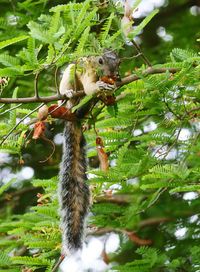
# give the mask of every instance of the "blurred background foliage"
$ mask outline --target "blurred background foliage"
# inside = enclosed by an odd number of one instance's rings
[[[134,73],[142,78],[118,89],[115,95],[121,97],[115,107],[102,107],[101,102],[94,111],[91,118],[85,121],[86,127],[92,127],[84,133],[88,143],[89,174],[94,203],[89,220],[92,234],[86,238],[89,244],[91,237],[98,236],[105,244],[109,233],[117,233],[119,240],[118,248],[112,252],[103,251],[104,270],[113,271],[200,271],[199,223],[200,155],[199,132],[200,71],[199,60],[199,23],[200,5],[199,0],[155,1],[142,1],[144,10],[134,18],[134,26],[138,26],[155,8],[159,6],[159,12],[134,39],[141,46],[142,51],[151,63],[158,68],[176,68],[180,71],[173,75],[168,72],[145,77],[141,73],[147,68],[141,57],[131,58],[138,54],[134,47],[124,37],[120,29],[120,22],[124,12],[120,1],[72,1],[49,1],[45,0],[7,1],[0,0],[0,77],[5,80],[1,86],[1,97],[25,97],[34,96],[35,77],[38,73],[37,85],[41,96],[48,96],[56,93],[63,67],[78,57],[102,53],[103,48],[111,48],[116,50],[122,59],[120,70],[121,77]],[[0,271],[51,271],[60,255],[60,235],[57,197],[56,196],[61,149],[63,122],[49,119],[46,137],[54,141],[56,148],[54,153],[47,161],[40,163],[52,153],[52,146],[45,139],[31,140],[33,127],[29,122],[37,116],[37,112],[31,112],[41,103],[24,104],[11,111],[15,104],[4,105],[0,109],[0,135],[2,139],[27,114],[31,114],[13,132],[1,146],[0,161]],[[98,170],[99,163],[95,147],[96,134],[93,128],[94,123],[99,136],[103,139],[111,166],[108,174]],[[136,13],[143,9],[140,5]]]

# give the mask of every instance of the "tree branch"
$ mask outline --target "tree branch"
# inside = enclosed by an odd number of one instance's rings
[[[55,95],[47,97],[35,97],[13,98],[0,98],[0,103],[8,104],[11,103],[35,103],[42,102],[47,103],[53,101],[63,100],[67,100],[68,98],[64,95],[56,94],[58,95]],[[169,71],[171,73],[175,73],[179,71],[181,69],[173,68],[156,68],[150,67],[145,70],[142,73],[143,76],[146,76],[154,74],[164,73],[167,71]],[[139,76],[135,75],[131,75],[129,76],[124,78],[118,83],[117,84],[117,88],[121,87],[134,81],[141,79]],[[75,92],[74,97],[82,97],[85,95],[84,91],[80,91],[76,93]]]
[[[143,71],[142,75],[145,76],[151,75],[154,74],[165,73],[166,71],[170,71],[169,72],[174,74],[175,73],[179,71],[181,69],[173,68],[156,68],[151,67],[147,68],[147,69]],[[130,75],[130,76],[123,78],[119,84],[117,84],[117,87],[121,87],[122,86],[130,83],[134,81],[136,81],[140,79],[140,77],[136,75]],[[0,101],[1,103],[1,99]]]
[[[65,100],[66,100],[66,96],[64,95],[52,95],[54,96],[42,97],[36,98],[35,96],[33,97],[15,98],[0,98],[0,103],[8,104],[11,103],[38,103],[42,102],[47,103],[52,101]],[[75,93],[74,96],[75,97],[83,97],[85,93],[82,91]]]

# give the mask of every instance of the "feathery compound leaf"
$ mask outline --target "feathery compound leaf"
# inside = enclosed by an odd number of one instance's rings
[[[45,215],[49,217],[56,218],[58,217],[57,211],[57,207],[47,206],[35,206],[37,207],[32,207],[32,210],[36,211],[38,213]]]
[[[119,117],[115,118],[111,118],[103,120],[97,122],[96,127],[99,128],[118,127],[126,127],[133,124],[133,119],[128,117],[124,117],[124,118],[120,116],[120,115],[119,113]]]
[[[14,66],[18,66],[20,64],[20,60],[18,58],[11,56],[7,54],[0,54],[0,63],[1,63],[5,66],[10,66],[10,67]]]
[[[169,193],[185,192],[199,191],[200,189],[200,184],[195,184],[193,185],[188,185],[180,186],[170,190]]]
[[[24,256],[26,257],[12,257],[11,259],[15,265],[16,264],[31,265],[41,266],[44,266],[51,265],[51,261],[47,259],[34,257],[30,257]]]
[[[132,9],[133,10],[134,10],[138,7],[142,0],[138,0],[134,1],[134,3]]]
[[[104,42],[106,39],[110,30],[113,18],[114,18],[114,13],[111,13],[111,14],[107,20],[106,21],[102,29],[103,30],[100,35],[100,40],[103,45],[104,43]]]
[[[77,39],[84,30],[86,28],[89,26],[95,25],[96,21],[97,14],[96,13],[98,9],[96,8],[92,8],[94,9],[90,12],[87,12],[85,15],[85,17],[83,21],[81,22],[77,21],[79,22],[77,28],[76,26],[76,30],[74,34],[75,35],[74,38]]]
[[[53,6],[50,10],[50,12],[66,12],[71,10],[76,11],[80,11],[83,7],[84,3],[74,3],[70,2],[69,4],[58,5],[54,7]]]
[[[199,56],[195,53],[191,51],[178,48],[174,48],[171,53],[171,57],[178,61],[183,61],[192,59],[197,57]]]
[[[50,179],[43,179],[45,180],[40,179],[36,179],[32,180],[32,184],[36,187],[42,187],[46,188],[51,187],[52,189],[56,189],[57,187],[57,185],[58,177],[54,177]]]
[[[11,185],[12,184],[16,181],[16,178],[11,179],[9,182],[8,182],[0,187],[0,195],[2,195]]]
[[[28,39],[27,47],[29,55],[28,58],[29,58],[29,62],[34,65],[34,64],[38,64],[37,56],[36,52],[35,43],[35,39],[31,38]]]
[[[60,19],[60,12],[55,12],[55,13],[52,17],[49,29],[49,33],[50,35],[54,35],[57,31],[59,27]]]
[[[140,33],[140,32],[151,20],[159,11],[160,10],[156,9],[150,13],[137,27],[136,25],[136,28],[128,34],[128,38],[131,40]]]
[[[83,54],[84,48],[84,47],[87,41],[88,41],[88,37],[90,32],[90,27],[87,27],[84,31],[79,41],[78,45],[76,49],[75,54],[80,55],[82,52]]]
[[[0,254],[0,266],[9,266],[11,263],[11,259],[10,258],[5,252],[1,251]]]
[[[2,49],[8,46],[24,40],[28,38],[29,36],[24,35],[22,36],[21,36],[14,38],[4,41],[0,42],[0,49]]]
[[[6,76],[4,77],[13,77],[19,75],[23,75],[24,72],[22,67],[20,66],[14,66],[16,67],[12,67],[0,69],[0,76],[2,77]]]
[[[0,269],[0,272],[21,272],[21,269],[20,268],[16,268],[10,269],[6,268],[4,271],[4,269]]]
[[[122,35],[122,31],[120,30],[118,30],[118,31],[114,33],[114,34],[109,37],[107,37],[106,42],[106,44],[110,44],[109,45],[113,43],[118,37]]]
[[[87,13],[90,7],[90,4],[91,0],[86,0],[83,4],[82,9],[81,7],[81,12],[79,14],[77,18],[77,21],[80,25],[86,16],[86,12]],[[73,5],[71,7],[73,10]]]

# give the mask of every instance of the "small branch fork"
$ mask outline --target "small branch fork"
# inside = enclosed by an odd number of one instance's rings
[[[65,95],[62,95],[58,93],[56,95],[45,97],[41,97],[38,95],[37,84],[35,84],[35,95],[34,97],[14,98],[0,98],[0,103],[8,104],[13,103],[46,103],[54,101],[62,100],[66,100],[67,99]],[[175,73],[179,71],[181,69],[173,68],[158,68],[148,67],[147,69],[143,71],[142,76],[146,76],[155,74],[164,73],[168,71],[171,73]],[[122,87],[122,86],[138,80],[141,79],[139,76],[135,75],[131,75],[127,77],[126,77],[121,80],[121,82],[117,83],[117,88]],[[74,97],[82,97],[85,95],[84,91],[80,91],[76,93],[75,92]],[[38,76],[39,75],[36,75],[36,79]]]

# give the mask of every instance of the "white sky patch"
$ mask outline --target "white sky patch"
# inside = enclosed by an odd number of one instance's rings
[[[137,129],[133,131],[132,132],[133,136],[136,136],[134,137],[141,135],[143,133],[141,129]]]
[[[56,134],[53,140],[54,141],[56,145],[61,145],[63,142],[63,134],[61,133],[57,133],[59,134]]]
[[[157,35],[162,39],[167,42],[168,42],[173,40],[173,36],[167,33],[165,28],[161,26],[157,29]]]
[[[129,185],[137,185],[139,181],[139,179],[137,178],[131,178],[133,179],[128,179],[126,183]]]
[[[189,129],[185,128],[182,128],[179,134],[178,139],[178,140],[183,141],[184,141],[188,140],[191,136],[192,134]],[[179,130],[177,130],[176,132],[177,134]]]
[[[142,0],[138,7],[138,9],[133,13],[133,17],[136,18],[144,17],[146,16],[156,8],[158,8],[165,4],[165,0]],[[135,1],[133,0],[133,5]]]
[[[194,16],[198,16],[200,13],[200,7],[199,7],[195,5],[194,7],[193,5],[190,9],[190,13]]]
[[[152,154],[152,155],[159,159],[161,159],[165,158],[167,160],[172,160],[176,158],[177,158],[178,154],[177,149],[173,148],[168,152],[169,147],[165,145],[166,146],[159,145],[154,148],[153,147]]]
[[[139,46],[142,42],[142,39],[138,36],[136,36],[135,38],[134,36],[134,40]]]
[[[185,227],[181,228],[180,228],[175,231],[175,235],[178,240],[180,240],[184,238],[186,234],[187,230],[187,228]]]
[[[175,119],[174,118],[174,116],[172,112],[168,112],[165,114],[165,118],[169,120]]]
[[[26,166],[28,167],[23,167],[21,171],[17,174],[19,180],[25,180],[30,179],[34,176],[34,172],[33,168]]]
[[[113,193],[116,192],[116,191],[121,189],[123,187],[119,184],[114,184],[110,186],[109,189],[114,191],[113,192]]]
[[[1,170],[0,171],[0,181],[1,181],[5,184],[11,180],[11,179],[16,177],[16,176],[15,174],[11,172],[11,168],[7,167],[6,167]]]
[[[28,124],[31,120],[31,119],[32,118],[29,117],[25,118],[23,122],[24,124]]]
[[[143,128],[144,132],[149,132],[155,130],[157,128],[157,124],[155,122],[151,121],[147,124],[143,126],[145,127]]]
[[[189,218],[189,222],[192,223],[196,222],[198,219],[198,215],[194,215]]]
[[[0,166],[6,163],[10,163],[12,159],[10,155],[7,153],[1,153],[0,151]]]
[[[29,117],[25,118],[22,122],[22,124],[26,124],[25,125],[29,123],[31,120],[31,119],[32,118]],[[19,123],[21,120],[21,118],[16,118],[16,123]],[[32,124],[31,127],[34,127],[34,124]]]
[[[189,121],[192,126],[198,131],[200,130],[200,123],[198,119],[194,119]]]
[[[175,248],[175,246],[168,246],[164,249],[167,251],[169,251]]]
[[[106,242],[105,248],[106,252],[106,253],[110,253],[114,252],[119,248],[120,244],[120,242],[119,235],[114,233],[111,233],[108,238]]]
[[[118,160],[114,159],[110,161],[110,165],[111,167],[115,167],[117,165],[117,161]]]
[[[197,198],[198,198],[199,194],[198,196],[198,193],[194,192],[188,192],[184,194],[183,197],[184,200],[193,200]]]
[[[168,154],[167,153],[166,160],[172,160],[176,158],[178,154],[177,150],[174,148],[173,149],[172,148]]]
[[[92,173],[88,173],[87,175],[88,179],[96,178],[98,176]]]

